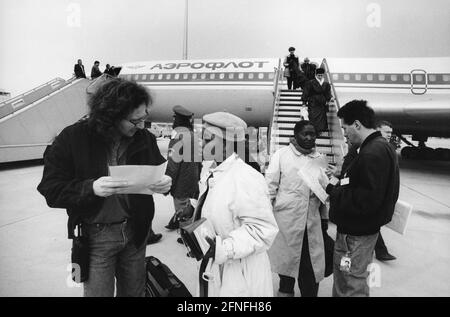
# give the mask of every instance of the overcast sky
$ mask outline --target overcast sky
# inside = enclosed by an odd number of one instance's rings
[[[330,57],[419,57],[450,56],[450,0],[444,0],[217,0],[189,0],[189,35],[188,58],[280,57],[286,54],[288,46],[295,46],[299,56]],[[73,72],[73,66],[77,59],[82,58],[88,75],[94,60],[99,60],[103,71],[105,63],[118,64],[125,62],[182,58],[185,0],[0,0],[0,87],[14,95],[21,93],[56,77],[70,78]]]

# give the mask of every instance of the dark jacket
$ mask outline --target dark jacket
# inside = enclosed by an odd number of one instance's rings
[[[316,65],[311,63],[305,63],[305,62],[301,64],[301,68],[307,78],[307,80],[311,80],[315,78],[315,75]]]
[[[348,151],[345,157],[344,158],[343,163],[341,169],[341,173],[340,178],[342,179],[350,166],[353,160],[357,157],[358,153],[357,149],[360,147],[351,145],[350,147],[349,145]]]
[[[78,78],[86,78],[84,67],[83,65],[76,64],[74,65],[74,69],[75,77]]]
[[[104,201],[103,197],[96,196],[93,191],[93,182],[100,177],[108,175],[107,158],[108,145],[105,139],[93,129],[89,127],[87,121],[83,120],[67,127],[59,134],[51,146],[46,151],[44,155],[44,169],[42,179],[37,189],[46,199],[48,205],[53,208],[65,208],[69,216],[68,225],[68,237],[73,239],[73,232],[75,227],[83,218],[92,216],[99,212]],[[127,150],[126,163],[132,165],[161,165],[165,160],[160,153],[155,137],[146,130],[139,130],[135,134]],[[151,195],[128,194],[130,207],[129,211],[136,234],[134,240],[137,247],[145,241],[154,213],[154,201]]]
[[[166,172],[166,174],[172,178],[172,186],[170,192],[173,197],[181,199],[186,198],[198,198],[199,192],[198,182],[200,178],[200,174],[202,165],[200,157],[196,153],[197,147],[194,146],[195,142],[194,133],[186,127],[178,127],[173,130],[177,134],[170,140],[168,148],[168,162]]]
[[[330,220],[336,224],[338,233],[358,236],[379,233],[380,227],[391,221],[399,193],[399,168],[396,154],[394,150],[382,136],[380,132],[374,132],[362,143],[359,153],[350,164],[344,176],[349,178],[349,185],[327,186],[327,192],[330,196]]]
[[[304,103],[308,106],[309,121],[316,127],[316,131],[320,132],[328,129],[327,114],[328,108],[326,104],[332,97],[330,84],[328,82],[324,81],[322,85],[315,79],[306,82],[303,90],[302,99]]]
[[[99,69],[98,67],[93,66],[91,70],[91,79],[93,79],[101,76],[102,74],[102,73]]]

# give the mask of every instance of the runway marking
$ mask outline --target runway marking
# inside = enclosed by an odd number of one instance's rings
[[[21,219],[8,223],[1,225],[0,224],[0,229],[4,228],[4,227],[18,223],[24,221],[40,216],[41,216],[48,213],[53,212],[53,210],[48,210],[50,211],[47,211],[37,215],[30,216],[26,218]]]
[[[401,185],[401,186],[405,187],[419,194],[436,202],[450,209],[450,206],[440,201],[439,201],[432,197],[422,193],[406,185],[402,184]]]

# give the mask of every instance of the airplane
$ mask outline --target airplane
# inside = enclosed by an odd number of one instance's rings
[[[412,146],[403,148],[402,155],[412,158],[436,158],[450,159],[450,149],[433,150],[426,147],[425,142],[428,137],[450,137],[450,57],[432,58],[358,59],[309,58],[326,69],[328,79],[332,84],[336,101],[338,107],[353,99],[367,99],[379,118],[393,122],[395,133]],[[127,63],[115,66],[118,77],[136,81],[149,89],[152,99],[151,118],[152,122],[170,122],[172,118],[172,106],[179,104],[191,110],[198,119],[206,113],[218,111],[227,111],[238,115],[252,127],[271,127],[278,94],[284,88],[282,58],[252,58],[147,61]],[[104,75],[91,82],[87,79],[54,80],[22,95],[0,103],[0,162],[41,158],[45,148],[63,128],[87,114],[86,97],[109,75]],[[411,134],[413,139],[420,142],[416,147],[403,136]]]
[[[354,99],[367,99],[380,120],[388,120],[394,125],[394,133],[411,146],[402,149],[402,155],[409,158],[439,158],[450,159],[450,152],[445,150],[435,151],[425,146],[428,137],[450,137],[450,57],[430,58],[328,58],[324,60],[310,58],[318,64],[325,65],[329,71],[329,80],[333,84],[338,101],[341,106]],[[152,115],[155,121],[162,121],[171,118],[171,105],[182,104],[189,108],[198,116],[214,111],[231,111],[256,127],[269,126],[273,110],[272,92],[277,75],[273,71],[280,68],[280,60],[272,58],[248,58],[246,59],[200,60],[185,60],[127,63],[120,66],[120,77],[135,80],[149,88],[155,97]],[[412,141],[419,141],[419,145],[415,146],[403,136],[412,135]]]

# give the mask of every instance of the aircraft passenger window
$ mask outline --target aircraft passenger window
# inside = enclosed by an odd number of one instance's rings
[[[333,74],[333,81],[335,81],[339,80],[339,74]]]
[[[215,79],[215,74],[210,74],[210,79]]]
[[[361,74],[355,74],[355,80],[360,81],[361,79]]]
[[[130,74],[131,75],[127,75],[127,80],[132,80],[132,75]]]
[[[152,74],[149,76],[149,80],[154,80],[155,76],[156,75]]]
[[[239,73],[238,76],[239,79],[243,79],[244,78],[244,74],[243,73]]]
[[[254,74],[253,73],[249,73],[248,75],[248,79],[253,79],[254,78]]]
[[[234,79],[234,73],[229,73],[228,76],[229,79]]]
[[[397,75],[391,75],[390,77],[392,82],[393,80],[393,82],[397,81],[398,78]]]
[[[171,74],[167,74],[166,76],[166,80],[170,80],[171,78]]]
[[[137,80],[139,79],[139,75],[135,75],[134,78],[134,80],[138,81]]]
[[[142,80],[146,80],[147,79],[147,75],[145,74],[143,75],[142,76]]]
[[[175,80],[179,80],[180,76],[180,74],[175,74],[174,77]]]
[[[188,79],[188,74],[183,74],[183,79],[186,80]]]
[[[379,74],[378,76],[378,80],[381,81],[385,81],[385,75],[383,74]]]
[[[274,73],[269,73],[269,76],[268,76],[270,80],[273,80],[275,76],[274,77]]]
[[[450,81],[450,75],[446,74],[447,75],[442,75],[443,79],[443,81],[447,82]]]
[[[200,77],[201,77],[202,80],[205,80],[206,78],[206,74],[204,73],[202,73]]]
[[[225,74],[223,73],[222,72],[219,76],[220,79],[224,79],[225,78]]]
[[[259,73],[258,76],[259,79],[264,79],[264,74],[263,73]]]
[[[193,76],[191,78],[195,80],[196,78],[197,80],[197,74],[195,73],[191,75]]]
[[[162,80],[163,79],[163,75],[161,74],[158,75],[158,80]]]
[[[436,75],[432,74],[430,74],[428,78],[430,82],[435,82],[437,79]]]
[[[367,74],[366,78],[367,78],[368,81],[373,81],[373,74]]]
[[[422,82],[424,80],[423,75],[419,74],[416,74],[414,77],[414,81],[418,82]]]
[[[403,76],[403,81],[408,82],[410,82],[410,75],[406,74],[404,75]]]
[[[344,80],[346,81],[350,80],[350,75],[348,74],[344,74]]]

